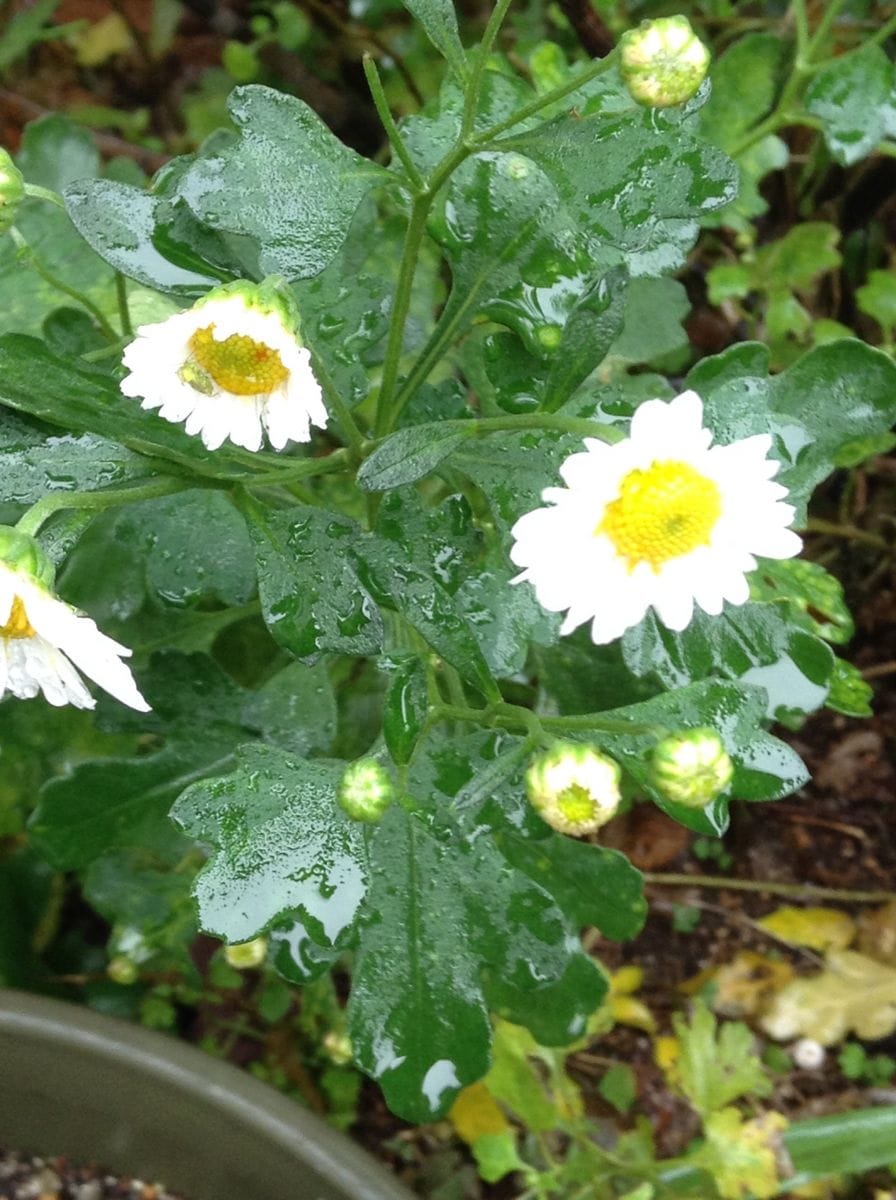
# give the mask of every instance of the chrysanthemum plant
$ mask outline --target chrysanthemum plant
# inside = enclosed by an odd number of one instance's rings
[[[651,803],[705,836],[724,832],[731,801],[767,802],[795,792],[807,778],[796,752],[768,730],[825,706],[856,716],[868,710],[865,685],[833,649],[851,630],[838,583],[799,552],[810,495],[834,467],[873,453],[896,416],[896,366],[855,339],[822,345],[774,377],[762,344],[740,344],[698,363],[684,380],[646,371],[681,269],[702,225],[736,198],[738,168],[700,133],[711,91],[704,50],[677,18],[633,33],[607,59],[569,66],[550,45],[532,55],[525,74],[494,49],[510,0],[497,2],[479,47],[464,48],[449,0],[404,0],[446,61],[441,91],[419,112],[395,124],[372,62],[366,68],[392,161],[368,161],[340,142],[304,102],[258,85],[235,90],[231,125],[145,185],[119,169],[101,178],[90,141],[55,117],[28,129],[18,172],[6,169],[3,218],[23,260],[8,306],[17,330],[0,338],[3,532],[0,553],[0,713],[5,769],[26,784],[25,746],[48,742],[56,776],[44,785],[30,820],[31,846],[55,868],[80,872],[85,894],[118,928],[141,924],[145,959],[183,882],[192,882],[200,927],[231,945],[266,946],[270,963],[296,986],[348,963],[352,1052],[403,1117],[430,1120],[488,1069],[492,1014],[526,1026],[546,1045],[575,1039],[606,991],[605,974],[579,942],[584,926],[619,940],[637,934],[645,912],[639,873],[600,838],[617,807]],[[76,669],[106,689],[93,718],[46,707],[96,703]]]

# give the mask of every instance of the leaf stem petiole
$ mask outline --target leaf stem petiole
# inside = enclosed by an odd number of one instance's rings
[[[66,509],[94,509],[98,511],[119,505],[163,496],[181,491],[192,485],[188,481],[162,476],[141,486],[107,491],[85,492],[54,492],[45,496],[26,511],[15,526],[18,531],[34,537],[46,521],[57,512]]]

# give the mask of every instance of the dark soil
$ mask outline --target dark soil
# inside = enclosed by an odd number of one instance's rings
[[[86,1167],[75,1166],[65,1157],[47,1158],[32,1157],[0,1149],[0,1200],[184,1200],[159,1183],[149,1184],[137,1179],[109,1174],[93,1165]]]

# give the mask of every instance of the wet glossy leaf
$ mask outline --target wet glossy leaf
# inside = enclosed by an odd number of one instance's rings
[[[402,486],[417,481],[430,473],[461,444],[466,434],[453,423],[436,423],[431,425],[415,426],[400,430],[383,442],[363,464],[357,475],[358,483],[367,491],[382,491]]]
[[[197,777],[225,767],[240,731],[238,715],[241,700],[239,690],[208,658],[173,654],[157,656],[148,672],[137,672],[138,682],[154,712],[138,715],[104,699],[104,710],[115,713],[119,728],[157,733],[165,742],[157,752],[130,758],[110,758],[81,762],[65,776],[50,780],[43,789],[32,820],[30,836],[50,862],[61,871],[83,866],[110,850],[134,846],[163,849],[180,838],[167,819],[168,807],[181,790]]]
[[[836,659],[826,707],[850,717],[860,718],[873,716],[873,703],[874,691],[870,684],[865,681],[860,672],[854,665],[841,659]]]
[[[92,434],[48,436],[35,424],[7,410],[0,410],[0,499],[5,502],[32,504],[53,490],[76,490],[87,491],[122,485],[128,481],[147,476],[150,470],[146,459],[113,442]]]
[[[821,121],[824,138],[834,159],[844,165],[849,165],[867,156],[887,132],[891,99],[894,85],[894,68],[883,49],[876,45],[867,45],[858,51],[834,60],[815,75],[808,88],[805,99],[806,110]]]
[[[100,157],[93,138],[87,131],[63,115],[53,113],[30,122],[26,128],[18,161],[19,168],[29,182],[61,192],[67,185],[77,180],[92,178],[100,173]],[[44,214],[48,210],[44,202]]]
[[[155,469],[166,469],[169,463],[212,477],[237,478],[250,475],[264,464],[280,465],[276,456],[223,447],[213,453],[206,450],[199,439],[186,434],[182,428],[142,409],[137,402],[121,394],[116,380],[104,372],[52,353],[39,339],[13,334],[0,337],[0,403],[76,434],[100,434],[158,462]]]
[[[688,339],[682,323],[689,312],[691,306],[683,285],[676,280],[664,278],[642,279],[631,280],[626,299],[623,324],[620,333],[609,349],[609,354],[632,363],[649,363],[656,359],[687,347]]]
[[[360,531],[350,520],[324,510],[303,506],[284,511],[268,510],[252,500],[243,506],[255,548],[259,590],[264,618],[274,639],[298,658],[314,657],[322,651],[361,655],[376,653],[382,642],[382,622],[368,590],[363,587],[349,557],[350,545],[361,538]]]
[[[834,657],[828,646],[812,633],[793,626],[783,605],[749,604],[738,608],[728,607],[720,617],[710,617],[698,612],[688,628],[679,634],[667,629],[651,614],[624,634],[621,645],[625,662],[636,676],[656,679],[668,690],[713,676],[727,677],[764,688],[768,698],[767,717],[782,720],[812,713],[825,703],[834,667]]]
[[[387,177],[384,171],[340,142],[304,101],[266,87],[256,85],[235,89],[227,105],[240,136],[188,165],[176,188],[197,218],[211,228],[251,239],[259,245],[259,269],[263,274],[280,273],[293,280],[317,275],[335,256],[345,238],[358,205],[370,189]]]
[[[325,975],[335,966],[343,952],[339,946],[321,946],[308,934],[307,923],[303,920],[285,919],[276,923],[269,931],[270,961],[281,976],[292,983],[303,986]]]
[[[488,1068],[491,1029],[479,974],[480,964],[471,941],[464,899],[474,883],[463,858],[450,843],[433,835],[422,821],[394,805],[374,832],[371,844],[371,875],[367,917],[361,932],[361,945],[355,957],[349,1006],[349,1029],[357,1064],[380,1083],[392,1111],[412,1121],[428,1121],[447,1110],[460,1089],[482,1077]]]
[[[394,761],[400,765],[407,765],[428,716],[429,703],[425,661],[418,655],[406,657],[395,665],[384,703],[383,732],[387,747]]]
[[[366,888],[365,852],[361,826],[345,817],[336,802],[336,790],[343,768],[337,764],[314,763],[292,756],[273,746],[249,745],[238,748],[236,769],[229,775],[196,783],[179,797],[170,815],[191,836],[217,849],[197,878],[195,888],[202,928],[230,942],[243,942],[257,935],[286,910],[299,909],[319,930],[324,943],[332,942],[353,920]]]
[[[462,78],[466,75],[466,58],[459,34],[456,12],[452,0],[402,0],[403,5],[420,23],[433,44],[447,60],[455,74]]]
[[[265,740],[294,754],[303,756],[315,751],[328,752],[336,733],[337,717],[335,698],[325,663],[319,663],[313,666],[292,663],[272,677],[247,699],[242,711],[242,721],[248,728],[259,731]]]
[[[848,643],[855,631],[854,623],[846,602],[842,584],[820,564],[804,558],[786,560],[764,560],[750,579],[751,594],[755,599],[786,602],[790,618],[830,642],[840,644]]]
[[[390,492],[379,507],[374,529],[378,535],[400,549],[407,558],[425,566],[436,580],[453,596],[470,575],[473,563],[480,557],[483,536],[474,526],[470,505],[462,494],[447,495],[434,505],[427,505],[415,489],[407,488]]]
[[[617,268],[587,288],[567,318],[550,365],[544,390],[542,406],[546,411],[555,411],[572,395],[578,386],[604,359],[623,327],[626,293],[628,281],[626,271]]]
[[[830,473],[830,462],[842,447],[863,436],[873,436],[890,430],[896,418],[896,366],[889,357],[858,341],[847,339],[826,344],[807,353],[797,363],[773,378],[768,377],[768,350],[753,344],[744,344],[697,364],[687,381],[704,399],[706,423],[713,429],[718,442],[728,442],[757,433],[770,432],[773,438],[772,452],[784,464],[777,478],[790,490],[789,500],[796,505],[799,521],[814,487]]]

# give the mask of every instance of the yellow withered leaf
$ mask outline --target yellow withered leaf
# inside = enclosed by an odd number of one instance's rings
[[[838,1043],[850,1032],[865,1040],[876,1040],[888,1036],[896,1027],[896,969],[854,951],[837,950],[829,952],[824,970],[816,975],[795,979],[779,992],[760,1021],[763,1029],[773,1038],[784,1040],[805,1036],[828,1046]]]
[[[472,1144],[485,1135],[498,1135],[511,1129],[509,1122],[485,1085],[480,1080],[462,1089],[449,1112],[449,1118],[460,1138],[468,1144]]]
[[[856,932],[855,924],[849,915],[841,911],[829,908],[784,906],[756,922],[765,930],[790,943],[823,952],[844,949],[851,944]]]

